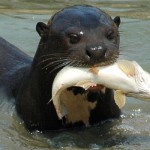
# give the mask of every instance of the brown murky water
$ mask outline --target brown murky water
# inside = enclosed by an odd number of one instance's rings
[[[123,109],[123,114],[121,119],[117,120],[111,120],[104,122],[99,126],[86,129],[66,131],[56,131],[45,133],[36,132],[32,133],[28,133],[17,117],[13,103],[14,99],[8,99],[1,90],[0,97],[0,150],[39,150],[62,149],[68,150],[72,149],[76,150],[83,149],[97,150],[101,149],[108,150],[150,150],[150,103],[137,100],[132,98],[128,98],[126,106]],[[72,0],[0,0],[0,35],[17,46],[24,51],[33,56],[36,50],[39,40],[38,35],[35,30],[36,23],[40,21],[46,22],[50,17],[53,14],[57,11],[67,6],[70,6],[74,4],[88,4],[99,7],[113,16],[119,15],[122,19],[122,23],[120,27],[121,41],[121,45],[120,49],[122,55],[119,57],[131,60],[136,60],[145,69],[150,72],[150,0],[79,0],[74,1]]]

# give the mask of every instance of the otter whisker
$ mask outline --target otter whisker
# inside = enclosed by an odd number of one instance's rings
[[[75,61],[71,64],[75,67],[88,67],[90,65],[86,64],[85,64],[84,60],[79,60],[81,61],[73,60]]]
[[[74,61],[73,59],[70,65],[75,67],[79,67],[80,63],[81,65],[81,60],[79,61],[78,59],[78,62],[75,58]]]
[[[39,59],[39,63],[43,63],[49,61],[53,61],[57,60],[68,59],[68,57],[58,57],[60,58],[56,57],[49,57],[45,58],[43,60],[43,57],[40,61]]]
[[[74,60],[68,65],[76,67],[78,66],[78,62],[75,60]]]
[[[52,61],[51,64],[55,63],[56,62],[62,62],[69,59],[66,59],[68,58],[64,59],[60,59]],[[40,65],[41,64],[49,61],[53,59],[48,58],[44,60],[43,60],[37,64]]]
[[[122,52],[118,54],[121,56],[125,56],[126,55],[125,52],[123,54]]]
[[[65,62],[63,61],[68,61],[68,59],[64,60],[66,59],[61,59],[63,60],[57,60],[49,63],[45,66],[41,69],[43,69],[53,66],[60,64],[63,64]]]
[[[118,33],[121,34],[119,33],[124,33],[124,31],[123,30],[119,30]]]
[[[128,46],[124,45],[121,45],[120,48],[126,48]]]
[[[57,66],[48,73],[51,73],[58,69],[68,65],[69,63],[70,65],[70,61],[66,61],[68,62],[65,62]]]

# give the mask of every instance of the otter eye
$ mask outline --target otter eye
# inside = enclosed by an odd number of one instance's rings
[[[71,34],[69,35],[70,41],[71,44],[75,44],[79,42],[80,40],[80,36],[76,34]]]
[[[113,40],[115,38],[114,31],[112,30],[110,30],[108,31],[106,36],[108,40]]]

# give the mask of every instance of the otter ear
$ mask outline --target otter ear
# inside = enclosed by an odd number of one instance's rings
[[[44,37],[42,36],[46,35],[47,30],[48,32],[48,27],[45,23],[41,22],[38,22],[36,26],[36,30],[41,37]]]
[[[114,21],[117,26],[118,28],[121,22],[121,20],[119,16],[116,16],[114,19]]]

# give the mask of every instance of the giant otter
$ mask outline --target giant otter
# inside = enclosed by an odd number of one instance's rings
[[[41,131],[72,127],[83,125],[82,121],[73,123],[68,123],[65,118],[59,120],[52,102],[50,102],[52,84],[57,72],[64,66],[69,65],[80,67],[89,67],[95,65],[106,65],[115,62],[119,54],[119,35],[118,28],[120,24],[120,18],[116,17],[113,19],[107,14],[101,10],[91,6],[84,5],[80,6],[74,6],[66,8],[57,13],[45,24],[41,22],[37,23],[36,29],[41,37],[36,53],[33,59],[24,53],[16,47],[0,37],[0,87],[4,89],[9,96],[13,96],[16,100],[16,109],[18,114],[23,120],[26,127],[31,131],[36,129]],[[97,101],[96,105],[90,112],[89,121],[91,125],[106,119],[111,118],[119,117],[120,111],[113,98],[113,91],[109,89],[101,90],[97,88],[89,90],[87,94],[87,101],[93,102]],[[71,87],[67,89],[76,96],[87,92],[82,89],[83,88]],[[81,109],[79,107],[78,114]]]

